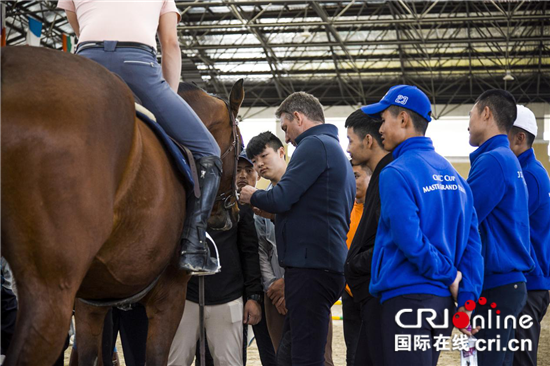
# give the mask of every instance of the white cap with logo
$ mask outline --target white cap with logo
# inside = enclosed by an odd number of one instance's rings
[[[521,105],[517,105],[517,117],[513,125],[522,129],[532,134],[536,137],[537,136],[538,128],[535,116],[531,110],[526,107]]]

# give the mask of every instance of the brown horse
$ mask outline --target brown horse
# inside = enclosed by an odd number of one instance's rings
[[[165,365],[172,340],[183,312],[188,274],[177,269],[177,256],[184,217],[186,192],[172,162],[151,130],[135,116],[132,93],[124,83],[100,65],[84,58],[52,50],[29,47],[5,47],[2,52],[1,211],[3,254],[10,264],[18,283],[19,306],[15,333],[4,365],[51,365],[60,354],[75,303],[80,365],[93,365],[99,354],[103,322],[107,308],[90,306],[73,299],[124,299],[141,291],[158,278],[158,282],[142,300],[148,316],[147,366]],[[183,93],[218,141],[222,152],[230,149],[234,138],[231,124],[244,98],[241,80],[233,86],[228,109],[224,102],[199,90],[188,90]],[[220,192],[231,191],[235,158],[226,154]],[[221,213],[224,205],[217,205],[210,224],[216,227],[227,227],[227,213]],[[232,223],[236,221],[237,211],[234,206],[230,215]]]

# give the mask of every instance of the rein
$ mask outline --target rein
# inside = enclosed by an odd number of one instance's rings
[[[232,135],[233,139],[232,143],[225,151],[221,156],[222,161],[229,153],[234,152],[234,166],[232,178],[232,186],[230,190],[219,194],[216,198],[216,202],[222,201],[224,209],[229,210],[234,206],[238,200],[238,196],[236,182],[238,159],[239,158],[238,145],[237,122],[231,111],[230,106],[226,101],[218,97],[216,97],[225,103],[230,117],[230,121],[232,126]],[[235,199],[232,203],[231,199],[233,196]]]

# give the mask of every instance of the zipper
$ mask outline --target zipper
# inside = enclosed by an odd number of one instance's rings
[[[124,61],[124,63],[128,63],[139,64],[147,65],[151,67],[154,67],[154,63],[152,62],[136,61]]]

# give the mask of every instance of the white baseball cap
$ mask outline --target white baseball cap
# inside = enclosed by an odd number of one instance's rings
[[[531,110],[526,107],[521,105],[517,105],[517,117],[513,125],[522,129],[532,134],[536,137],[537,135],[538,128],[535,116]]]

